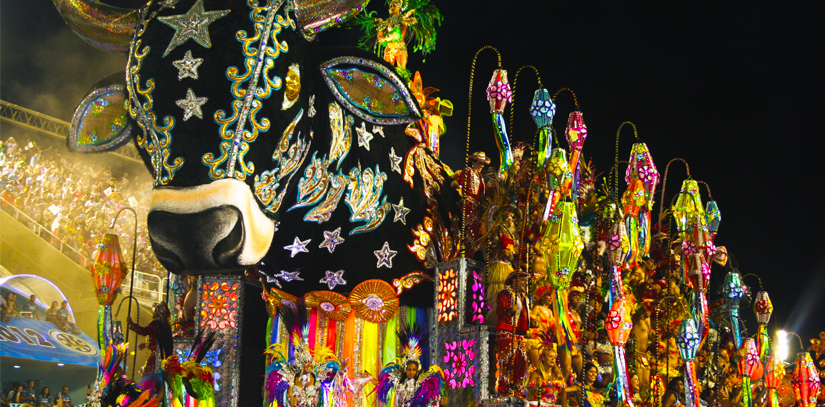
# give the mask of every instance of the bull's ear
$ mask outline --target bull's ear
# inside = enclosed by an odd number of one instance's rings
[[[73,117],[66,147],[71,151],[87,153],[112,151],[129,141],[135,132],[135,128],[127,110],[128,95],[126,90],[124,73],[118,72],[96,83],[78,105]]]
[[[379,63],[368,59],[356,57],[339,57],[321,64],[321,71],[328,86],[339,102],[354,114],[368,122],[381,125],[404,124],[419,120],[421,116],[417,105],[408,88],[395,72]]]

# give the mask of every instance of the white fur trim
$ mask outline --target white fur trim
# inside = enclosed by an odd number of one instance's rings
[[[163,211],[180,214],[194,213],[224,205],[236,207],[241,212],[245,236],[242,251],[238,259],[239,264],[245,266],[252,266],[258,263],[269,250],[275,230],[275,222],[264,214],[260,209],[248,185],[236,179],[222,179],[211,183],[192,187],[181,188],[167,187],[153,189],[150,201],[150,211]]]

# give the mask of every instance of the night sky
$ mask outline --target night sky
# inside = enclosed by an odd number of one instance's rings
[[[594,1],[510,2],[443,0],[437,3],[445,17],[435,52],[423,63],[420,55],[411,55],[408,68],[421,71],[424,85],[442,89],[437,95],[455,104],[455,116],[446,119],[448,132],[442,139],[442,159],[455,169],[463,165],[466,134],[468,87],[472,57],[481,46],[492,45],[501,51],[503,68],[509,70],[511,83],[517,68],[530,63],[540,70],[543,85],[553,93],[564,86],[575,90],[589,131],[583,154],[604,174],[613,164],[616,128],[624,121],[632,121],[648,145],[661,174],[670,158],[680,157],[689,162],[692,178],[709,183],[723,217],[716,244],[725,246],[738,260],[741,273],[757,273],[775,305],[770,331],[782,327],[799,332],[805,340],[824,330],[822,293],[825,288],[825,252],[822,248],[825,219],[821,210],[825,192],[821,136],[824,87],[825,2],[654,2]],[[0,3],[0,98],[69,121],[75,105],[95,81],[126,66],[124,57],[96,51],[71,33],[48,0],[6,0]],[[484,89],[496,64],[494,52],[484,51],[477,64],[472,113],[471,148],[497,157]],[[517,83],[515,127],[509,130],[513,141],[530,141],[536,128],[526,109],[537,85],[532,72],[524,70]],[[336,29],[318,36],[326,44],[354,44],[360,34],[354,30]],[[684,166],[674,162],[670,169],[665,200],[669,203],[685,176]],[[574,103],[568,93],[557,99],[556,127],[563,127]],[[619,157],[626,161],[633,138],[628,127],[622,133]],[[387,17],[383,2],[374,0],[367,8]],[[742,317],[753,321],[752,310],[745,310]],[[748,285],[759,286],[755,278],[747,278]],[[111,4],[136,4],[125,0]]]

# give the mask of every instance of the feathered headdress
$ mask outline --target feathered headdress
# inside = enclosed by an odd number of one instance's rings
[[[420,358],[422,353],[421,342],[426,341],[427,333],[426,325],[419,323],[417,323],[412,327],[405,322],[399,328],[397,335],[399,341],[402,345],[402,359],[401,364],[402,368],[406,366],[407,363],[414,362],[421,368]]]
[[[313,363],[314,361],[308,342],[309,330],[308,314],[305,302],[302,299],[295,302],[295,306],[284,306],[278,308],[278,313],[283,324],[288,331],[292,342],[295,348],[295,360],[302,366],[307,363]]]

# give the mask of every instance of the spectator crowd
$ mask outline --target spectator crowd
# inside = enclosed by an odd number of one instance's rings
[[[145,218],[145,205],[151,185],[125,173],[117,177],[108,169],[97,168],[90,164],[62,156],[51,148],[42,151],[33,141],[20,146],[14,138],[10,137],[0,143],[0,206],[8,212],[14,212],[13,207],[23,212],[29,219],[18,219],[82,266],[90,269],[100,240],[110,229],[111,223],[118,211],[125,207],[131,207],[138,212],[138,217]],[[145,222],[138,222],[136,269],[162,278],[168,275],[152,253]],[[125,213],[117,222],[114,232],[119,235],[125,261],[131,263],[135,217]]]

